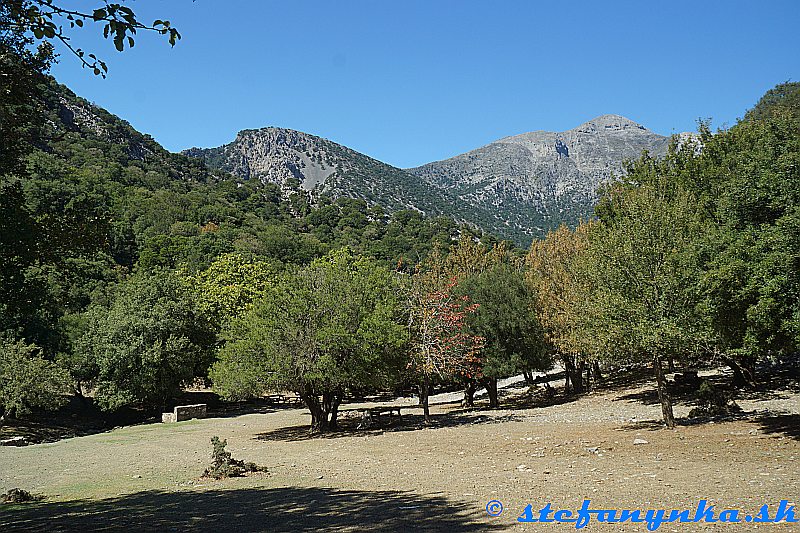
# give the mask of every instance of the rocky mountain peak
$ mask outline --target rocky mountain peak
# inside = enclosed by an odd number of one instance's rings
[[[409,170],[431,184],[457,195],[460,201],[492,218],[491,230],[526,244],[532,236],[540,236],[563,223],[571,224],[591,216],[600,185],[623,172],[623,161],[637,158],[644,149],[657,156],[664,155],[670,140],[623,116],[606,113],[564,132],[534,131],[500,139],[485,146],[446,160],[428,164]]]
[[[643,126],[623,116],[614,114],[604,114],[586,122],[569,131],[584,133],[611,132],[630,131],[640,131],[653,133]]]
[[[220,168],[246,179],[258,179],[264,182],[283,184],[288,179],[297,179],[306,190],[321,188],[334,173],[345,169],[346,163],[341,156],[337,145],[320,137],[290,129],[275,127],[267,127],[258,129],[249,129],[240,131],[233,142],[217,148],[203,149],[193,148],[183,152],[188,155],[205,159],[211,166]]]

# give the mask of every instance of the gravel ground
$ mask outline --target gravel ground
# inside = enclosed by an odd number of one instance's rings
[[[767,503],[773,511],[781,499],[800,504],[800,410],[797,393],[788,390],[738,402],[745,412],[738,419],[683,425],[673,430],[659,429],[660,407],[646,400],[654,393],[652,383],[644,382],[628,388],[595,392],[549,407],[526,407],[519,398],[526,390],[507,386],[503,409],[463,411],[455,404],[435,404],[433,426],[423,427],[420,409],[407,407],[401,420],[383,420],[383,427],[338,432],[323,438],[309,438],[306,429],[310,417],[304,409],[294,409],[178,423],[132,426],[100,434],[20,448],[0,448],[0,493],[15,486],[48,496],[43,502],[0,509],[0,531],[147,530],[240,531],[405,531],[574,530],[571,524],[524,524],[515,520],[529,502],[535,510],[550,502],[554,509],[577,509],[586,498],[598,509],[694,509],[702,498],[722,508],[754,512]],[[227,439],[234,457],[267,466],[268,473],[215,482],[198,478],[208,462],[209,440],[214,434]],[[734,531],[741,530],[798,531],[797,524],[688,524],[662,524],[660,531]],[[592,524],[588,531],[646,531],[643,524]],[[488,500],[500,500],[506,508],[500,516],[490,517],[485,510]],[[691,406],[678,402],[675,414],[683,417]]]

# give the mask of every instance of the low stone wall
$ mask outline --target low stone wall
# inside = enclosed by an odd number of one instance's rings
[[[207,404],[192,404],[194,405],[176,406],[172,413],[162,413],[162,423],[168,423],[189,420],[195,418],[205,418],[207,414]]]
[[[195,405],[177,406],[174,409],[174,413],[178,422],[195,418],[205,418],[207,413],[207,404],[193,404]]]

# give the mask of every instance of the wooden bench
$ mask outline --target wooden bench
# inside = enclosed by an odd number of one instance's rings
[[[294,395],[272,394],[265,397],[265,400],[271,404],[276,405],[276,404],[289,405],[301,404],[302,402],[298,396]]]

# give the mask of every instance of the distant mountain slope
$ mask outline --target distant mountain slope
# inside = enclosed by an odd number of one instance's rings
[[[488,229],[521,242],[526,242],[563,222],[572,223],[591,215],[599,185],[621,171],[623,160],[637,158],[644,149],[655,155],[665,154],[671,138],[659,135],[624,117],[616,115],[603,115],[563,133],[539,131],[504,138],[462,155],[407,170],[429,183],[456,196],[460,201],[492,221]]]
[[[359,198],[392,210],[410,208],[431,215],[447,215],[523,245],[563,223],[572,224],[592,214],[599,185],[622,171],[624,160],[637,158],[644,149],[655,155],[664,155],[671,138],[659,135],[628,119],[617,115],[603,115],[564,133],[537,131],[505,138],[456,157],[406,170],[398,169],[326,139],[293,130],[274,127],[241,131],[233,142],[217,148],[184,150],[183,154],[203,159],[210,167],[227,171],[239,177],[284,185],[288,179],[296,179],[305,189],[330,195]]]
[[[193,148],[183,151],[185,155],[202,159],[211,167],[222,169],[242,178],[283,185],[289,180],[296,179],[305,190],[324,193],[330,196],[358,198],[394,210],[411,208],[429,215],[451,214],[458,218],[475,218],[453,206],[455,199],[446,189],[432,189],[418,177],[326,139],[305,133],[283,128],[270,127],[261,129],[241,131],[233,142],[220,147],[207,149]]]
[[[63,149],[65,159],[73,158],[72,164],[79,166],[87,159],[67,146],[81,138],[86,146],[90,146],[123,167],[134,165],[151,173],[150,182],[156,174],[161,181],[180,180],[187,182],[205,182],[223,180],[222,173],[208,167],[196,159],[167,151],[149,135],[141,133],[135,129],[125,120],[75,94],[72,90],[48,77],[43,89],[43,99],[41,108],[44,136],[47,140],[46,145],[37,147],[49,151]]]

